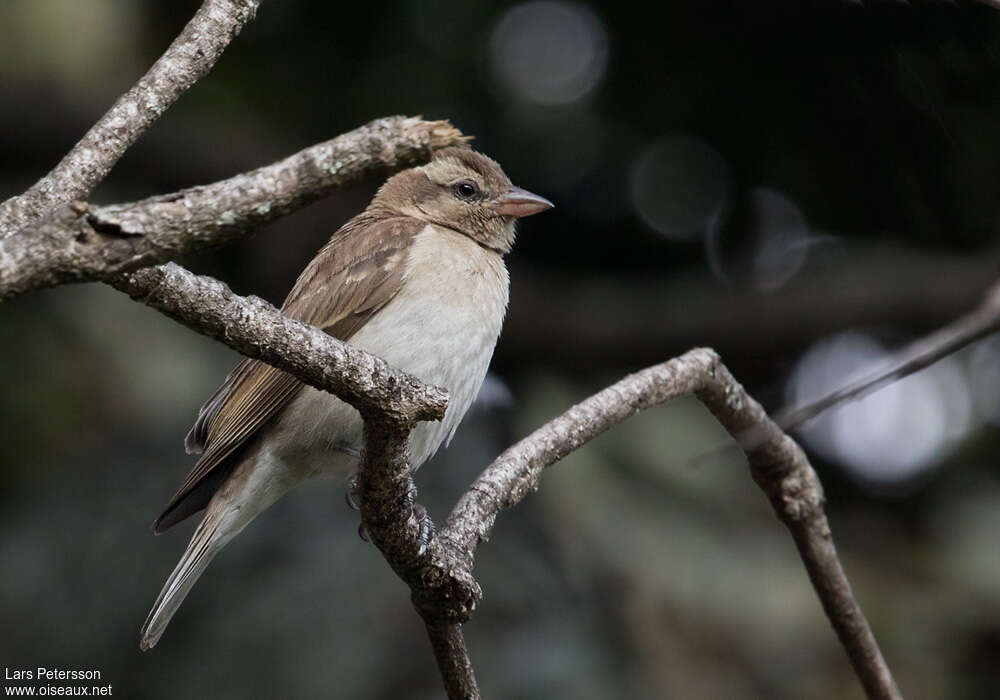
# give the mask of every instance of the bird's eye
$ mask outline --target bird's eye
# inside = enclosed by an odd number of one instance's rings
[[[475,183],[468,181],[464,181],[457,183],[454,187],[454,192],[459,198],[468,200],[471,199],[477,195],[479,191]]]

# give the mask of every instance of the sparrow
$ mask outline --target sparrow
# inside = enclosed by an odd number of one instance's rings
[[[366,209],[341,227],[305,268],[281,307],[286,316],[317,326],[334,337],[381,357],[389,364],[450,392],[444,420],[418,424],[410,438],[411,468],[415,470],[449,440],[480,389],[496,345],[508,303],[509,280],[504,258],[514,244],[516,219],[552,208],[552,202],[513,185],[497,162],[464,146],[438,150],[428,164],[398,172],[381,186]],[[217,553],[257,516],[298,483],[313,477],[346,478],[357,470],[362,442],[361,414],[345,402],[263,362],[248,358],[239,363],[201,409],[184,443],[187,451],[201,456],[154,524],[157,534],[201,510],[206,510],[181,558],[164,585],[141,630],[140,648],[147,651],[157,643],[180,604]]]

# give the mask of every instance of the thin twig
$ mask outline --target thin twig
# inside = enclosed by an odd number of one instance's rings
[[[55,168],[24,193],[0,204],[0,238],[10,235],[24,225],[37,221],[54,208],[85,197],[108,173],[130,146],[185,92],[212,68],[230,42],[255,15],[260,0],[206,0],[164,53],[132,88],[122,95],[108,111],[66,155]]]
[[[775,422],[786,432],[797,428],[831,407],[848,401],[861,399],[893,382],[923,369],[986,336],[1000,330],[1000,283],[996,283],[988,290],[980,304],[973,310],[934,332],[912,343],[898,352],[886,367],[874,371],[808,404],[795,408],[786,408],[776,414]]]

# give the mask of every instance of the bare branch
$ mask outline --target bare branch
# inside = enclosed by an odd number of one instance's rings
[[[449,700],[475,700],[480,698],[480,692],[466,647],[461,625],[456,623],[425,620],[430,641]]]
[[[315,387],[325,389],[358,409],[364,418],[364,445],[358,476],[361,512],[365,529],[394,571],[411,586],[418,611],[423,617],[450,697],[472,698],[480,696],[461,630],[482,594],[471,574],[471,559],[447,575],[425,557],[434,526],[422,507],[415,505],[416,490],[411,477],[408,445],[410,433],[418,421],[442,419],[447,405],[447,393],[388,366],[383,360],[335,339],[318,329],[288,318],[261,298],[237,296],[218,280],[193,274],[173,263],[162,266],[143,269],[114,278],[112,284],[130,296],[201,333],[221,341],[245,355],[273,364]],[[441,604],[442,591],[447,601]]]
[[[901,696],[839,562],[823,507],[822,486],[800,447],[768,417],[761,406],[745,392],[711,350],[700,349],[629,376],[576,405],[504,452],[477,478],[449,516],[446,525],[430,545],[424,571],[435,570],[454,580],[448,586],[436,580],[438,588],[447,591],[464,589],[478,543],[490,535],[497,513],[516,504],[537,487],[541,471],[609,428],[647,408],[680,395],[695,394],[735,439],[753,427],[767,436],[747,451],[754,480],[768,496],[777,516],[791,532],[823,607],[870,698],[897,699]],[[438,663],[442,667],[459,667],[468,662],[463,649],[455,649],[452,660]],[[468,613],[457,612],[456,620]]]
[[[261,225],[292,212],[338,188],[345,187],[373,174],[397,169],[429,159],[431,151],[469,140],[447,122],[397,116],[378,119],[329,141],[314,145],[276,163],[217,182],[131,203],[97,207],[78,202],[57,209],[54,214],[37,225],[26,226],[0,242],[0,300],[35,289],[71,282],[106,279],[119,273],[162,262],[198,249],[222,245],[251,233]]]
[[[777,414],[775,421],[783,430],[790,431],[801,426],[824,411],[843,402],[860,399],[884,387],[888,384],[925,368],[978,340],[1000,329],[1000,281],[989,289],[978,307],[929,335],[912,343],[900,351],[886,367],[876,370],[857,380],[852,382],[809,404],[793,409],[788,407]]]
[[[114,280],[113,285],[134,299],[154,308],[200,333],[221,341],[243,354],[264,361],[292,374],[308,384],[335,394],[366,414],[378,414],[383,421],[407,426],[421,420],[440,420],[448,403],[445,390],[423,384],[416,379],[387,365],[383,360],[335,339],[317,328],[283,316],[279,310],[258,297],[242,297],[231,292],[225,284],[211,278],[195,275],[174,263],[126,274]]]
[[[439,543],[433,538],[435,526],[423,508],[415,503],[417,493],[409,467],[408,440],[411,426],[388,424],[376,414],[365,414],[363,454],[357,477],[363,526],[367,535],[378,548],[394,572],[410,586],[415,607],[423,619],[448,696],[453,700],[479,698],[479,691],[460,625],[468,619],[481,597],[481,590],[472,575],[472,559],[447,559],[447,569],[440,569],[442,558],[428,555],[428,547]]]
[[[460,626],[472,613],[483,595],[472,575],[476,545],[488,536],[499,511],[514,505],[536,488],[542,470],[616,424],[649,407],[683,394],[696,394],[733,437],[754,427],[768,436],[747,450],[753,477],[768,496],[779,518],[790,530],[826,612],[871,698],[901,697],[837,557],[822,505],[822,487],[801,449],[770,420],[758,403],[749,397],[711,350],[698,350],[630,376],[570,409],[503,453],[477,479],[456,506],[443,529],[432,537],[433,525],[415,501],[416,492],[409,472],[408,435],[416,421],[441,417],[446,404],[444,394],[386,366],[381,360],[333,339],[316,329],[286,318],[261,299],[236,297],[221,282],[196,276],[172,264],[125,274],[115,283],[120,289],[195,329],[224,342],[247,355],[270,362],[313,385],[330,390],[359,409],[365,418],[365,446],[359,475],[362,515],[367,531],[395,572],[412,588],[414,603],[424,620],[450,697],[479,697]]]
[[[23,194],[0,204],[0,238],[11,234],[22,226],[38,220],[56,207],[87,196],[127,150],[169,106],[212,68],[230,42],[255,15],[260,0],[205,0],[188,24],[143,77],[115,103],[60,162],[54,169]]]

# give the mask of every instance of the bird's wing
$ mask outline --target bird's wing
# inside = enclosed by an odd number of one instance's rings
[[[321,328],[332,336],[346,341],[398,292],[402,285],[409,245],[425,224],[411,217],[377,218],[365,213],[346,223],[319,252],[302,273],[282,307],[285,315]],[[187,452],[200,453],[201,457],[155,523],[155,531],[160,532],[204,507],[229,470],[222,466],[240,447],[295,396],[304,385],[293,376],[257,360],[244,359],[230,373],[223,384],[203,406],[185,441]]]

